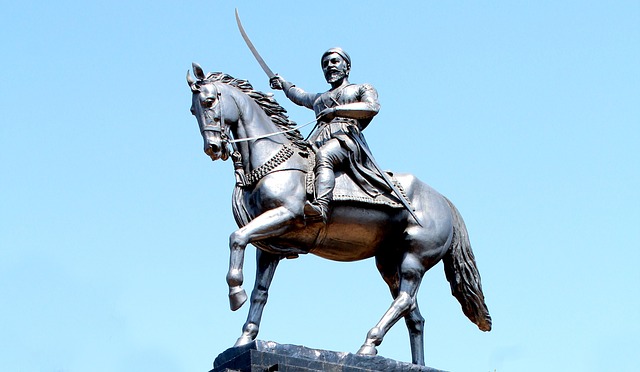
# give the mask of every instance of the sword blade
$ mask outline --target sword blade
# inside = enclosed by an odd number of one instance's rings
[[[241,34],[245,42],[249,48],[251,52],[255,58],[269,78],[276,76],[273,72],[268,66],[258,52],[249,38],[244,29],[240,20],[237,8],[235,10],[235,15],[238,27]]]

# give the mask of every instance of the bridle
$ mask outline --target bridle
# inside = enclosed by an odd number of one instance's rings
[[[205,102],[215,97],[215,100],[209,105],[204,105],[202,101],[198,101],[202,112],[204,121],[200,128],[202,134],[209,132],[217,134],[220,139],[220,146],[222,150],[221,160],[226,160],[230,152],[236,169],[237,184],[242,187],[249,187],[256,184],[258,181],[292,157],[295,152],[294,148],[290,145],[286,143],[282,144],[280,149],[271,158],[261,165],[246,173],[242,165],[242,158],[238,150],[237,143],[255,140],[289,132],[317,122],[315,120],[303,125],[290,129],[274,132],[252,137],[237,139],[232,139],[230,129],[225,122],[222,93],[216,82],[210,82],[213,89],[212,96],[207,98]],[[239,120],[242,120],[242,115],[236,101],[232,99],[238,109]],[[231,145],[233,152],[228,151],[228,145]]]
[[[219,133],[221,140],[224,144],[231,144],[235,148],[235,143],[244,142],[265,138],[298,130],[302,128],[318,122],[315,119],[307,123],[288,129],[256,136],[238,139],[232,139],[230,133],[229,127],[226,127],[223,113],[222,94],[215,83],[214,81],[210,83],[215,87],[216,95],[216,101],[212,107],[206,109],[205,114],[206,118],[210,120],[210,122],[216,122],[215,118],[211,116],[210,112],[214,110],[214,108],[218,107],[220,125],[206,124],[202,126],[201,133],[210,132]]]
[[[222,94],[216,85],[212,81],[211,85],[215,88],[215,93],[216,99],[212,106],[204,108],[204,115],[207,120],[201,127],[201,133],[209,132],[218,133],[223,143],[234,143],[231,139],[229,127],[225,125],[222,101]],[[219,114],[217,120],[216,119],[215,114],[216,108]],[[210,123],[214,123],[218,120],[219,124],[208,124]]]

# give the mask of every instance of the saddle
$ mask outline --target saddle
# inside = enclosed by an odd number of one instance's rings
[[[365,192],[355,181],[349,172],[339,170],[335,172],[335,185],[332,204],[347,202],[355,202],[376,205],[381,205],[400,209],[405,208],[396,195],[384,190],[380,190],[380,193],[374,197]],[[311,151],[308,160],[306,176],[306,188],[308,201],[313,201],[315,197],[315,155]],[[407,200],[408,200],[404,190],[391,171],[384,171]]]

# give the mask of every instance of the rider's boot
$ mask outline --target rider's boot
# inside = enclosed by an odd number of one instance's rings
[[[312,218],[315,217],[321,217],[325,225],[328,221],[330,204],[333,198],[333,192],[335,185],[335,176],[333,170],[329,167],[319,167],[316,172],[316,199],[311,202],[307,202],[304,209],[305,215]]]

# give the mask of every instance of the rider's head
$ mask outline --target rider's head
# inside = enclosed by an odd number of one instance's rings
[[[337,47],[328,49],[322,56],[321,60],[321,64],[326,81],[331,84],[346,78],[349,76],[351,61],[350,56],[341,48]]]

